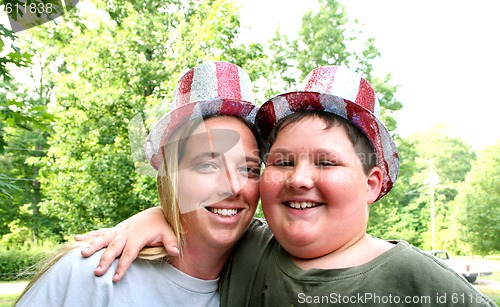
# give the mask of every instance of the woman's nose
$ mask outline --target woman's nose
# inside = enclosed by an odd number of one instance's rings
[[[226,162],[223,156],[223,161],[224,169],[221,173],[221,183],[219,191],[219,194],[223,195],[227,195],[227,197],[238,195],[241,191],[245,185],[248,180],[248,176],[239,172],[237,168],[231,168]]]

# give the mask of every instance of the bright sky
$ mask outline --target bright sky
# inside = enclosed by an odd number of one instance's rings
[[[350,19],[356,18],[365,25],[362,28],[368,36],[376,38],[376,44],[382,54],[381,60],[375,63],[375,74],[380,77],[391,72],[393,83],[401,85],[396,96],[404,105],[398,116],[399,134],[406,136],[417,131],[427,130],[439,123],[445,123],[449,128],[447,133],[460,136],[476,148],[487,144],[491,144],[500,138],[500,128],[498,116],[500,109],[500,85],[496,84],[500,82],[500,19],[497,15],[500,11],[500,2],[496,0],[478,0],[474,1],[452,0],[428,0],[414,1],[392,0],[339,0],[346,8]],[[304,11],[318,6],[315,0],[239,0],[243,5],[242,22],[254,39],[263,38],[273,34],[277,23],[288,33],[294,34],[300,26],[301,20]]]

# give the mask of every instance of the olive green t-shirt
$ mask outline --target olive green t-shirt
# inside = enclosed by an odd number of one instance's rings
[[[403,306],[496,306],[490,299],[479,292],[462,277],[435,258],[403,241],[393,242],[396,246],[368,263],[352,268],[325,270],[317,269],[303,270],[294,264],[287,253],[277,242],[264,221],[255,219],[236,247],[228,269],[223,276],[220,292],[222,306],[273,306]]]

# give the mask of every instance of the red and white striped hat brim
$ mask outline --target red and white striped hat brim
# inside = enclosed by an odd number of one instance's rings
[[[254,122],[258,107],[252,103],[253,99],[253,91],[249,76],[243,69],[234,64],[226,62],[209,62],[191,69],[181,77],[176,87],[172,104],[176,107],[160,119],[151,130],[146,140],[145,150],[147,159],[156,170],[161,164],[161,147],[165,145],[170,135],[186,121],[211,115],[226,115],[242,117]]]
[[[399,159],[396,146],[389,132],[379,119],[380,107],[376,94],[368,81],[356,73],[344,67],[338,66],[324,66],[315,69],[306,77],[302,91],[292,92],[281,94],[269,100],[261,106],[257,114],[256,121],[264,137],[267,137],[278,122],[288,115],[297,112],[309,110],[320,110],[335,114],[349,121],[367,136],[377,156],[377,162],[384,174],[382,188],[378,198],[379,199],[389,192],[398,176],[399,168]]]

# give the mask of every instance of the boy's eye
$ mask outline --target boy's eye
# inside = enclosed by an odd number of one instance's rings
[[[333,162],[334,161],[322,160],[324,161],[320,161],[316,162],[316,165],[322,167],[337,166],[337,163]]]
[[[282,160],[281,161],[277,161],[273,163],[272,164],[272,165],[280,167],[290,167],[294,166],[294,163],[292,161]]]

